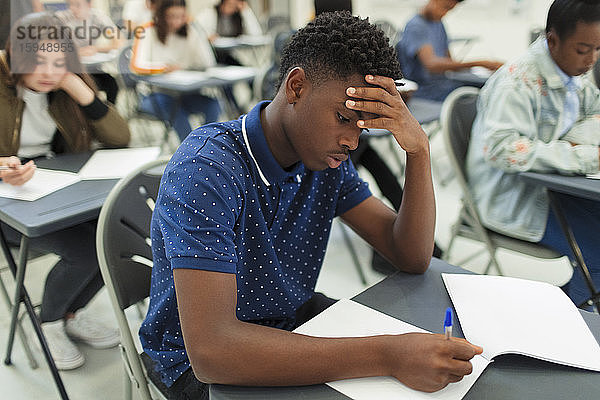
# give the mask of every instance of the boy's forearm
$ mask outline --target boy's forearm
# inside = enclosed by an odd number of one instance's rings
[[[431,173],[429,146],[417,154],[407,154],[404,191],[402,201],[393,229],[394,247],[399,258],[398,262],[406,272],[422,273],[426,270],[429,264],[433,250],[436,217],[434,192]],[[411,232],[408,238],[406,232]]]
[[[238,385],[263,386],[308,385],[349,378],[385,375],[389,375],[385,360],[385,337],[353,338],[317,338],[253,324],[237,321],[233,326],[214,336],[216,341],[199,346],[186,346],[197,378],[202,382]]]

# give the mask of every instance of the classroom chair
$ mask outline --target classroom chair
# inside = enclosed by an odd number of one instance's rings
[[[597,61],[593,68],[593,76],[597,87],[600,88],[600,60],[598,61]]]
[[[145,400],[166,398],[165,393],[166,388],[151,366],[152,362],[147,355],[138,353],[125,312],[126,309],[143,301],[149,296],[152,264],[152,255],[150,237],[150,227],[151,217],[159,187],[162,174],[168,160],[164,158],[146,164],[119,181],[111,191],[101,210],[98,222],[96,239],[97,251],[100,268],[118,324],[121,335],[120,349],[125,371],[125,398],[131,400],[132,396],[132,387],[136,389],[139,398]]]
[[[481,242],[486,246],[483,251],[487,251],[490,259],[484,273],[487,274],[493,265],[499,274],[503,274],[496,256],[497,248],[503,248],[538,258],[549,259],[561,258],[560,254],[539,244],[510,237],[491,230],[484,227],[474,199],[469,187],[465,169],[465,165],[471,134],[471,130],[476,114],[479,89],[472,87],[461,87],[450,93],[443,104],[440,121],[447,151],[458,183],[462,192],[462,208],[456,222],[451,228],[451,237],[447,248],[442,257],[447,262],[456,237],[462,237]],[[462,265],[481,253],[481,251],[467,257],[456,265]]]
[[[121,49],[118,56],[117,61],[118,74],[117,79],[121,87],[126,106],[126,112],[125,119],[129,121],[134,120],[140,120],[148,123],[153,122],[160,122],[163,126],[163,132],[161,141],[161,145],[165,145],[168,143],[169,133],[173,129],[169,121],[160,119],[156,116],[141,109],[140,105],[142,100],[142,95],[138,89],[138,83],[141,79],[133,73],[130,68],[131,60],[133,52],[131,43]],[[145,143],[150,146],[153,141],[150,135],[147,133],[151,131],[149,124],[143,131],[145,138]]]
[[[390,46],[395,47],[400,40],[402,36],[402,30],[400,30],[390,22],[386,20],[379,20],[372,23],[380,28],[385,34],[388,37]]]

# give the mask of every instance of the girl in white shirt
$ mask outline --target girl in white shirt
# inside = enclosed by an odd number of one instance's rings
[[[134,40],[131,68],[135,73],[147,75],[167,73],[179,70],[188,70],[193,69],[202,70],[217,64],[210,45],[207,40],[189,25],[185,0],[165,0],[158,3],[153,22],[145,26],[145,33]],[[183,142],[192,129],[188,119],[190,114],[197,113],[204,113],[205,123],[214,122],[218,120],[221,110],[218,100],[198,93],[180,95],[176,100],[172,95],[162,93],[153,93],[142,100],[141,108],[145,111],[155,115],[164,120],[169,120]]]

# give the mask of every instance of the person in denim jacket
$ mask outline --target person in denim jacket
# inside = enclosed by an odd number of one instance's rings
[[[490,78],[480,93],[477,116],[473,126],[471,143],[467,158],[467,173],[469,182],[484,223],[489,228],[507,235],[534,242],[540,242],[567,255],[572,255],[554,215],[550,210],[546,190],[541,186],[527,183],[519,177],[518,172],[529,171],[570,175],[598,172],[599,166],[600,123],[600,93],[591,81],[582,77],[597,61],[600,49],[600,3],[589,0],[554,0],[549,11],[545,37],[532,44],[526,53],[515,61],[508,63]],[[600,227],[600,203],[562,195],[567,219],[572,227],[597,285],[600,285],[600,250],[593,243],[593,233],[586,229],[593,223]],[[589,293],[579,273],[575,272],[573,279],[564,289],[576,304],[588,297]]]

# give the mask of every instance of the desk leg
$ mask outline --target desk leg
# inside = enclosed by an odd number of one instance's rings
[[[63,400],[68,400],[68,395],[51,354],[49,348],[42,331],[41,326],[32,303],[24,286],[24,281],[29,243],[29,237],[22,236],[20,245],[18,265],[16,266],[15,279],[16,284],[8,344],[6,353],[5,364],[8,365],[12,364],[11,357],[12,350],[16,328],[18,324],[18,315],[21,302],[23,302],[41,346],[48,365],[53,376],[56,385]],[[6,257],[12,257],[10,254]]]
[[[573,253],[578,268],[583,275],[591,295],[588,301],[591,300],[595,306],[598,313],[600,313],[600,294],[595,287],[587,266],[585,262],[580,248],[577,243],[574,235],[565,217],[560,204],[560,200],[556,194],[549,190],[548,193],[550,199],[550,203],[564,234]]]

